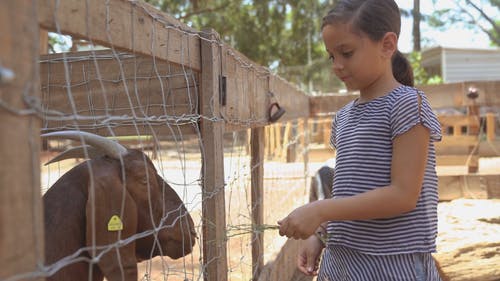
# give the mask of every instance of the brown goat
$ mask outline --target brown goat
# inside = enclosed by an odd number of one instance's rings
[[[179,258],[191,253],[196,237],[193,221],[178,195],[158,174],[151,160],[139,150],[128,149],[111,140],[88,133],[76,131],[64,131],[45,134],[41,136],[82,140],[106,155],[86,161],[73,168],[62,176],[43,196],[45,233],[45,261],[51,275],[46,278],[51,281],[74,280],[103,280],[105,276],[108,281],[134,281],[138,279],[137,262],[161,255],[166,255],[174,259]],[[59,263],[65,267],[58,269]],[[84,145],[86,151],[90,148]]]

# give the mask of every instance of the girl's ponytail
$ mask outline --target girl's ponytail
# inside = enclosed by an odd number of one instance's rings
[[[404,85],[409,86],[414,86],[414,81],[413,70],[411,65],[407,58],[398,50],[393,56],[392,59],[392,71],[395,78],[398,82]]]

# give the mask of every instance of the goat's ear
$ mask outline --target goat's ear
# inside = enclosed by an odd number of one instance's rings
[[[89,186],[88,190],[89,194],[86,206],[86,242],[89,247],[89,253],[91,257],[99,256],[97,264],[104,275],[109,281],[120,280],[137,280],[137,260],[135,254],[135,241],[124,243],[118,247],[116,243],[127,238],[136,233],[137,229],[137,206],[120,179],[118,174],[104,167],[100,167],[94,170],[94,185]]]

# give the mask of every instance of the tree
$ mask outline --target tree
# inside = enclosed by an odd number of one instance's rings
[[[415,85],[437,84],[441,84],[443,81],[441,76],[437,75],[433,76],[429,76],[428,74],[421,65],[421,52],[414,51],[409,54],[408,55],[408,60],[409,60],[413,70],[414,80]]]
[[[224,41],[258,64],[268,67],[284,78],[300,86],[305,90],[310,90],[314,89],[325,92],[330,92],[342,87],[342,83],[331,74],[331,70],[320,34],[321,19],[335,1],[329,0],[306,1],[300,0],[209,0],[205,1],[191,0],[145,0],[151,4],[199,30],[209,27],[217,31]]]
[[[413,33],[412,31],[413,39],[413,51],[420,52],[421,50],[421,41],[420,24],[421,20],[420,5],[420,0],[414,0],[413,11],[412,10],[413,22]]]
[[[199,30],[209,27],[217,31],[225,42],[259,64],[267,67],[289,81],[298,85],[306,91],[332,92],[345,87],[331,72],[331,64],[327,59],[320,33],[321,19],[336,0],[317,0],[313,1],[291,0],[146,0],[157,7]],[[420,0],[414,0],[412,11],[401,11],[404,16],[413,17],[413,52],[420,52],[422,43],[427,39],[421,37],[420,22],[427,22],[431,27],[446,28],[452,25],[462,24],[470,28],[478,28],[489,35],[492,42],[500,46],[499,38],[500,30],[495,14],[486,13],[484,8],[489,7],[498,10],[500,6],[500,0],[456,0],[454,9],[439,10],[430,15],[425,15],[420,12]],[[420,54],[411,54],[409,57],[415,68],[419,65]],[[416,69],[419,82],[426,83],[430,80],[422,74],[420,69]],[[439,0],[433,0],[435,4]]]
[[[493,45],[500,46],[500,0],[454,0],[455,7],[453,8],[439,10],[435,11],[428,21],[431,27],[434,27],[444,29],[449,27],[452,25],[460,24],[467,28],[473,29],[477,29],[487,34]],[[433,0],[435,4],[437,0]],[[489,11],[497,11],[492,13]]]

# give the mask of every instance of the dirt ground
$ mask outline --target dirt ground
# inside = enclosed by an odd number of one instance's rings
[[[449,280],[457,281],[474,280],[500,280],[500,214],[500,199],[459,199],[439,203],[439,232],[437,241],[438,251],[434,256]],[[241,151],[235,151],[225,157],[226,196],[228,265],[228,280],[239,281],[252,279],[251,234],[251,215],[249,157]],[[273,260],[287,239],[278,235],[273,226],[293,209],[305,203],[308,199],[309,176],[321,166],[322,162],[314,162],[311,158],[308,167],[301,162],[289,163],[266,161],[265,165],[264,194],[264,224],[268,227],[260,228],[264,233],[264,264]],[[162,161],[157,166],[168,172],[168,180],[182,197],[197,226],[197,231],[201,234],[201,194],[199,185],[200,175],[200,162],[196,157],[186,157],[172,161]],[[201,241],[199,239],[193,253],[183,258],[176,260],[158,257],[139,264],[139,280],[168,280],[172,281],[203,280],[202,274]],[[71,162],[44,167],[42,171],[42,191],[64,172],[75,163],[73,159]],[[500,156],[495,159],[485,159],[480,166],[492,173],[500,174]]]
[[[457,199],[449,202],[441,202],[438,207],[439,220],[438,223],[438,236],[437,243],[438,251],[434,256],[448,280],[459,281],[471,281],[476,280],[487,281],[500,280],[500,199]]]

